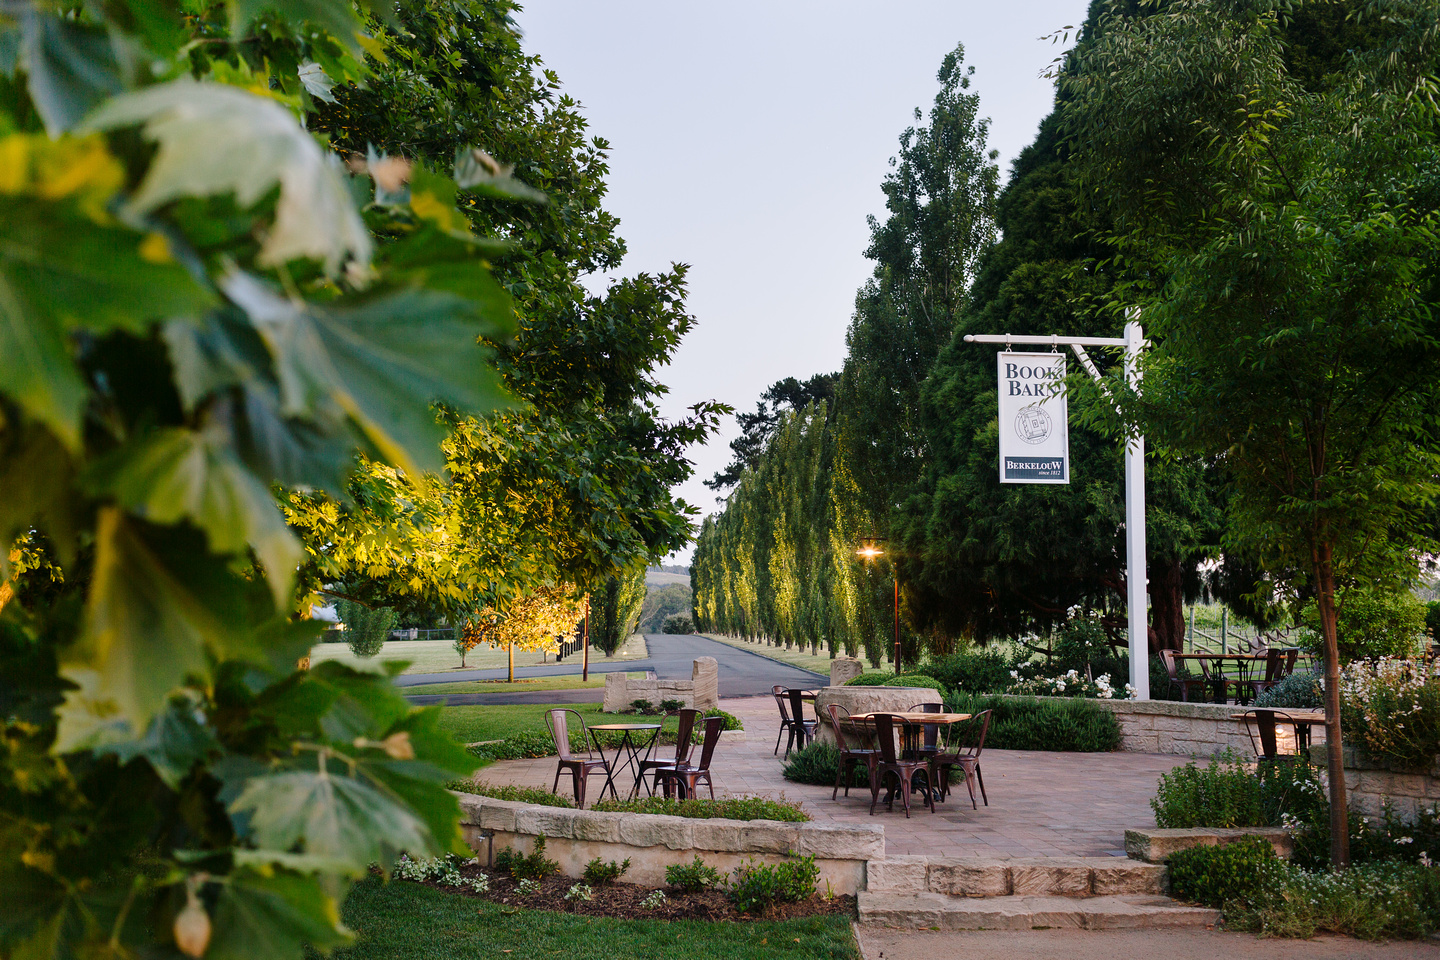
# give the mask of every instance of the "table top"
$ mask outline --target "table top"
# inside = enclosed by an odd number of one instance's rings
[[[1175,653],[1172,658],[1179,660],[1184,659],[1222,659],[1245,660],[1266,660],[1268,655],[1264,653],[1243,654],[1239,653]]]
[[[936,713],[901,711],[876,711],[864,713],[852,714],[848,719],[856,721],[868,721],[877,714],[887,713],[908,723],[922,723],[951,724],[971,719],[973,715],[966,713]]]
[[[619,723],[591,725],[587,728],[591,730],[616,731],[632,731],[660,729],[661,724]]]
[[[1278,712],[1286,714],[1294,721],[1309,723],[1324,723],[1325,715],[1323,710],[1311,708],[1257,707],[1251,707],[1250,711],[1267,712]],[[1246,715],[1242,712],[1231,714],[1231,719],[1241,719]]]

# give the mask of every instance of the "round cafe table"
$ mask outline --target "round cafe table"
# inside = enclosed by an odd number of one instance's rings
[[[643,774],[642,761],[648,759],[658,738],[662,724],[636,723],[612,723],[588,726],[592,734],[597,731],[620,732],[622,736],[620,744],[616,746],[615,760],[608,765],[609,773],[605,784],[614,792],[613,782],[622,770],[631,770],[634,774],[633,786],[627,797],[632,798],[638,795]],[[594,744],[603,759],[604,753],[597,737]],[[648,731],[648,739],[643,735]]]

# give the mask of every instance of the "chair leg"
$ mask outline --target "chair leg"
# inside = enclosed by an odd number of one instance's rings
[[[556,774],[552,788],[552,795],[558,791],[558,784],[563,768],[557,764]]]
[[[878,801],[881,777],[872,771],[871,784],[872,800],[870,806],[870,815],[873,816],[875,811],[875,806]]]
[[[584,804],[586,777],[583,768],[576,768],[572,776],[577,808],[584,809]]]
[[[848,786],[849,774],[853,767],[850,762],[850,758],[842,756],[841,760],[837,766],[837,774],[834,788],[832,791],[832,801],[836,800],[842,779],[846,779],[846,795],[848,798]]]
[[[776,745],[773,754],[778,756],[779,750],[779,746],[780,740],[785,734],[787,726],[783,721],[777,736]]]
[[[977,761],[975,766],[976,774],[976,778],[980,787],[981,795],[985,805],[988,807],[988,796],[986,796],[983,781],[983,774],[981,773],[981,769]]]

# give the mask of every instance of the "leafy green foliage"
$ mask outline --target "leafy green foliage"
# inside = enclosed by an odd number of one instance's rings
[[[693,622],[688,614],[674,614],[666,618],[662,625],[662,633],[669,634],[692,634],[695,629]]]
[[[501,800],[564,808],[574,808],[573,802],[568,798],[539,787],[523,787],[512,785],[501,785],[497,786],[481,783],[465,783],[457,787],[469,793]]]
[[[645,633],[659,633],[665,620],[672,615],[682,613],[688,614],[692,609],[693,595],[690,586],[676,583],[657,587],[648,587],[643,601],[636,632]]]
[[[1196,847],[1173,854],[1168,861],[1172,896],[1214,907],[1222,907],[1229,903],[1249,903],[1278,879],[1280,862],[1271,843],[1261,838],[1245,838],[1234,842],[1216,846]]]
[[[605,885],[616,881],[627,872],[631,864],[630,858],[626,858],[623,862],[612,861],[603,862],[598,856],[587,863],[584,869],[583,878],[586,883],[595,886]]]
[[[1074,698],[1063,701],[1010,697],[972,697],[962,693],[945,695],[946,710],[975,714],[987,709],[993,711],[985,746],[996,749],[1104,752],[1119,749],[1120,729],[1114,714],[1083,698]]]
[[[673,864],[666,867],[666,883],[684,892],[694,892],[715,886],[721,882],[722,876],[719,871],[707,865],[700,856],[696,855],[690,864]]]
[[[590,606],[590,636],[592,645],[610,656],[636,631],[646,593],[644,564],[638,564],[621,575],[606,578],[592,596]]]
[[[973,694],[999,693],[1005,691],[1013,681],[1011,674],[1012,665],[1007,658],[998,652],[974,650],[958,652],[922,665],[917,671],[932,677],[944,689],[954,689]]]
[[[340,599],[336,605],[340,621],[345,627],[345,639],[354,655],[362,657],[372,657],[378,654],[394,628],[397,618],[395,612],[388,608],[370,609],[350,600]]]
[[[792,751],[786,760],[781,774],[784,778],[793,782],[818,786],[832,786],[835,782],[840,762],[840,751],[832,744],[816,740],[801,749]],[[869,787],[868,772],[863,764],[857,764],[853,770],[850,779],[850,787]]]
[[[1151,801],[1157,825],[1163,828],[1219,828],[1277,826],[1286,823],[1311,823],[1324,813],[1325,803],[1317,770],[1307,763],[1290,761],[1262,762],[1252,770],[1251,763],[1231,752],[1201,768],[1192,762],[1161,776],[1156,795]]]
[[[1293,672],[1255,698],[1253,705],[1257,707],[1285,707],[1314,709],[1323,707],[1323,677],[1317,673],[1302,670]]]
[[[1425,624],[1432,644],[1440,644],[1440,600],[1432,600],[1425,605]]]
[[[1338,593],[1335,625],[1337,645],[1342,664],[1361,658],[1408,657],[1416,654],[1426,632],[1426,607],[1407,589],[1382,592],[1351,587]],[[1311,631],[1301,642],[1313,652],[1323,649],[1318,606],[1311,601],[1302,609],[1301,623]]]
[[[508,872],[516,881],[531,880],[538,881],[559,872],[559,863],[545,856],[546,839],[543,835],[535,838],[532,850],[529,854],[523,854],[512,848],[503,849],[495,854],[494,863],[497,870]]]
[[[846,681],[845,686],[878,686],[887,685],[896,676],[892,673],[876,672],[863,673]]]
[[[730,887],[730,895],[741,912],[760,912],[777,902],[796,902],[804,900],[814,894],[819,875],[819,868],[811,854],[803,857],[790,858],[775,864],[760,863],[751,859],[736,868]]]
[[[718,799],[699,798],[673,799],[662,797],[643,797],[630,800],[598,800],[592,808],[598,811],[659,814],[697,819],[770,820],[786,822],[807,822],[812,818],[803,811],[798,803],[773,800],[760,797],[725,797]]]

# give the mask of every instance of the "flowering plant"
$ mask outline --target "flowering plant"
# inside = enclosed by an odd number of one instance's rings
[[[1055,677],[1036,676],[1032,678],[1020,678],[1017,670],[1011,673],[1015,681],[1010,688],[1009,693],[1037,696],[1083,697],[1097,699],[1115,699],[1117,692],[1111,683],[1109,674],[1104,674],[1092,679],[1071,669],[1063,675]],[[1134,688],[1127,683],[1124,688],[1124,699],[1134,698]]]
[[[1342,718],[1347,739],[1372,757],[1388,759],[1400,765],[1412,767],[1429,766],[1440,752],[1440,667],[1413,660],[1382,658],[1374,661],[1354,661],[1344,668],[1341,678]]]

